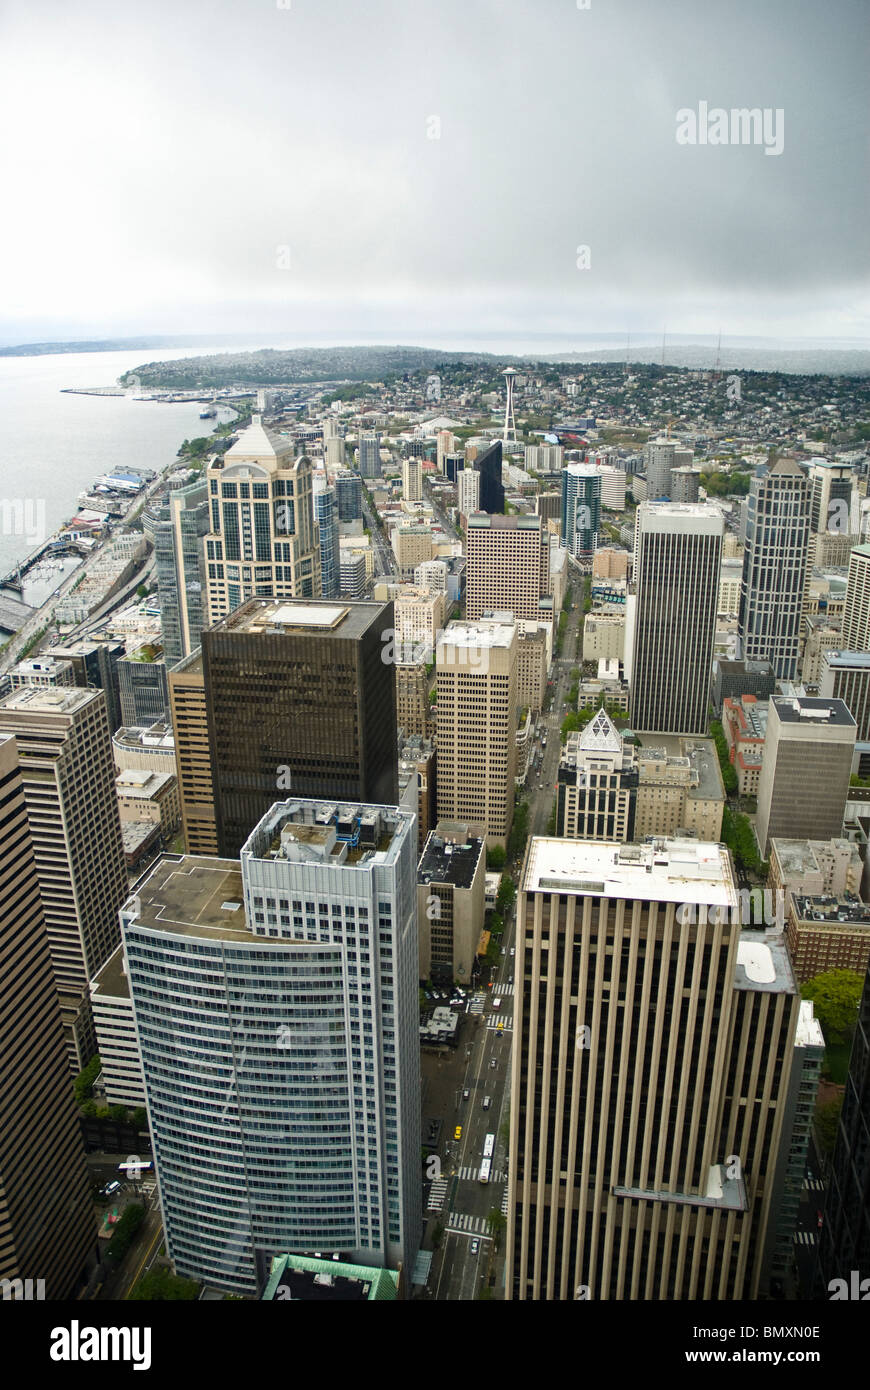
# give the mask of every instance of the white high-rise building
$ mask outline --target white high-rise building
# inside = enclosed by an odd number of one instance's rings
[[[459,512],[466,517],[479,510],[480,504],[480,473],[473,468],[465,468],[460,471],[457,477],[457,495]]]
[[[842,646],[845,651],[870,651],[870,545],[858,545],[852,549],[849,559],[849,567],[842,625]]]
[[[178,1272],[240,1295],[257,1295],[273,1256],[289,1250],[339,1253],[353,1263],[411,1271],[422,1234],[420,1155],[421,1143],[415,814],[403,808],[290,799],[274,806],[256,827],[236,860],[196,857],[160,861],[121,912],[168,1253]]]
[[[408,456],[402,460],[402,477],[403,497],[405,501],[411,501],[415,502],[423,500],[423,474],[421,458]]]
[[[634,729],[664,733],[705,734],[707,726],[724,523],[721,510],[709,504],[641,503],[637,513],[634,574],[637,590],[632,619],[631,668],[631,718]]]

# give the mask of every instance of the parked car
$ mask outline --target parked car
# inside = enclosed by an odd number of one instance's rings
[[[479,1247],[479,1239],[473,1239],[471,1246],[471,1254],[474,1255],[478,1253]]]

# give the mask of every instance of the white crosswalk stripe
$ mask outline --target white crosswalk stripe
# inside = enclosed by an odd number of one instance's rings
[[[487,1019],[487,1030],[509,1032],[513,1030],[513,1023],[511,1018],[496,1014],[490,1014]],[[503,1026],[499,1027],[500,1023]]]
[[[455,1212],[451,1213],[448,1231],[462,1232],[477,1234],[484,1232],[486,1227],[486,1218],[482,1216]]]
[[[515,986],[513,982],[509,982],[504,984],[494,985],[493,992],[497,997],[502,997],[506,995],[513,995],[515,990]]]
[[[466,1166],[459,1169],[459,1179],[462,1181],[479,1181],[480,1167],[470,1167]],[[490,1175],[490,1182],[500,1182],[504,1181],[506,1176],[504,1173],[493,1170]]]
[[[825,1183],[821,1180],[817,1178],[804,1178],[803,1187],[805,1190],[820,1191],[825,1191]]]
[[[816,1236],[815,1232],[799,1231],[794,1232],[794,1241],[799,1244],[812,1246],[816,1244]]]
[[[509,1196],[509,1191],[506,1185],[504,1192],[501,1205],[501,1210],[504,1216],[508,1216]]]
[[[428,1210],[439,1212],[442,1210],[447,1191],[448,1184],[446,1179],[440,1179],[433,1182],[429,1195],[428,1206]]]

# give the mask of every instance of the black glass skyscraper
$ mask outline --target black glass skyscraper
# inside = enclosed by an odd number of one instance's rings
[[[474,459],[473,466],[481,475],[480,490],[480,511],[492,514],[505,512],[505,493],[502,481],[502,441],[496,441]]]
[[[212,779],[219,855],[234,857],[265,811],[289,795],[396,805],[398,792],[395,668],[389,659],[391,643],[381,635],[394,628],[393,603],[255,599],[243,605],[203,634],[202,649]]]

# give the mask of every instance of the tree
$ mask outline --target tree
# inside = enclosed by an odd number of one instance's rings
[[[846,1043],[851,1037],[856,1023],[858,1007],[864,983],[862,975],[848,970],[836,969],[822,973],[801,985],[801,997],[812,1002],[827,1043]]]
[[[496,900],[496,905],[499,911],[503,915],[514,904],[516,897],[516,888],[514,882],[507,875],[503,875],[500,882]]]
[[[501,845],[496,845],[487,850],[487,869],[493,871],[500,870],[504,867],[507,857],[505,849]]]
[[[832,1154],[836,1144],[839,1117],[842,1105],[842,1098],[838,1097],[818,1107],[815,1113],[815,1132],[820,1146],[824,1154]]]
[[[94,1056],[74,1080],[74,1093],[77,1104],[81,1107],[85,1101],[90,1099],[92,1095],[93,1085],[101,1069],[101,1062],[99,1056]]]
[[[157,1268],[151,1270],[140,1279],[128,1297],[131,1301],[192,1301],[198,1298],[200,1286],[196,1280],[183,1278],[174,1275],[168,1268]]]

